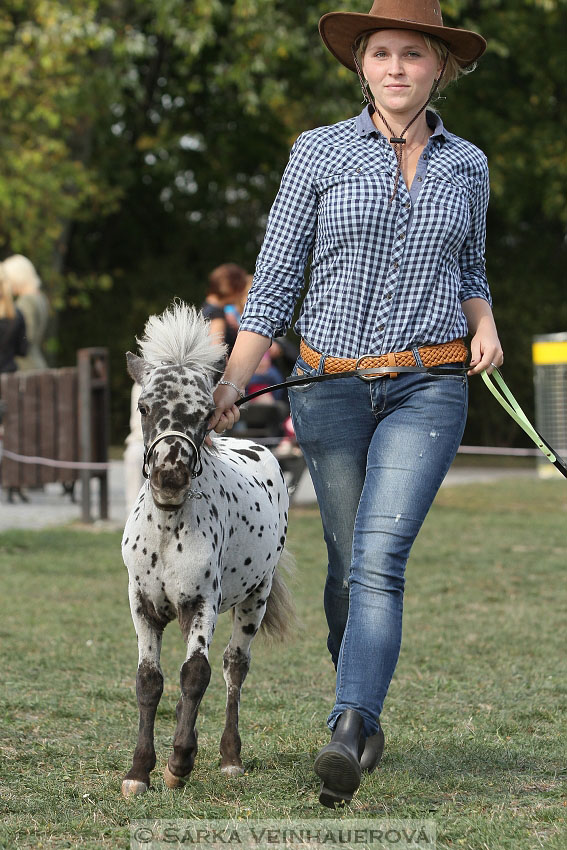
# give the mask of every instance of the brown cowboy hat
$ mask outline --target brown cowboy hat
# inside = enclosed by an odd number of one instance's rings
[[[324,43],[333,55],[344,65],[351,70],[356,71],[352,53],[352,46],[363,33],[379,29],[406,29],[423,33],[437,37],[444,42],[460,64],[465,67],[472,64],[482,55],[486,48],[486,40],[476,32],[444,26],[440,6],[438,0],[374,0],[369,14],[342,12],[332,12],[324,15],[319,21],[319,30]]]

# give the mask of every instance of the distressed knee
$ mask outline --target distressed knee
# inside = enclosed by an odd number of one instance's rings
[[[143,660],[138,667],[136,681],[136,692],[139,705],[152,706],[159,703],[163,690],[163,676],[160,669],[147,660]]]

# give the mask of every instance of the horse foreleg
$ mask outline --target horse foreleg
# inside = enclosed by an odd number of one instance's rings
[[[176,708],[177,724],[173,742],[173,751],[164,770],[164,778],[168,787],[175,788],[182,787],[192,770],[197,752],[197,733],[195,726],[199,705],[209,683],[211,672],[208,656],[208,650],[216,621],[216,615],[212,612],[206,613],[201,599],[187,604],[179,612],[180,625],[187,644],[187,657],[181,668],[180,679],[181,695]]]
[[[156,757],[154,742],[154,725],[156,712],[163,690],[163,677],[159,662],[162,634],[142,620],[135,623],[138,636],[139,658],[136,681],[136,690],[139,713],[139,727],[137,744],[134,752],[132,766],[122,781],[122,794],[126,796],[144,793],[150,787],[150,772],[155,767]]]

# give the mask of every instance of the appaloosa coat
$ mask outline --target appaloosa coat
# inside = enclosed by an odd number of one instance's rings
[[[293,613],[289,596],[276,568],[282,557],[287,529],[288,494],[277,460],[265,447],[238,438],[215,438],[212,449],[202,445],[214,405],[212,396],[225,351],[209,337],[208,325],[194,309],[177,303],[160,317],[149,318],[141,345],[142,358],[128,353],[129,372],[143,386],[139,402],[146,452],[144,467],[147,477],[125,527],[121,551],[129,573],[130,606],[138,640],[139,659],[136,686],[140,718],[138,741],[131,768],[122,784],[123,794],[142,793],[150,786],[150,773],[156,762],[153,735],[155,715],[163,687],[160,652],[163,630],[171,620],[178,619],[186,645],[186,657],[181,669],[181,689],[173,747],[164,775],[169,787],[181,786],[191,771],[197,750],[196,715],[211,674],[208,652],[219,613],[234,609],[233,633],[222,658],[227,689],[226,723],[220,744],[222,770],[229,774],[242,773],[238,719],[240,690],[250,664],[250,645],[260,625],[282,635]]]

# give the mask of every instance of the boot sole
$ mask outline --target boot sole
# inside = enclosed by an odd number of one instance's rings
[[[351,800],[354,793],[360,786],[361,772],[359,763],[345,746],[337,742],[330,744],[323,748],[315,759],[314,768],[315,772],[322,781],[319,797],[320,804],[334,809],[335,804],[341,805]]]

